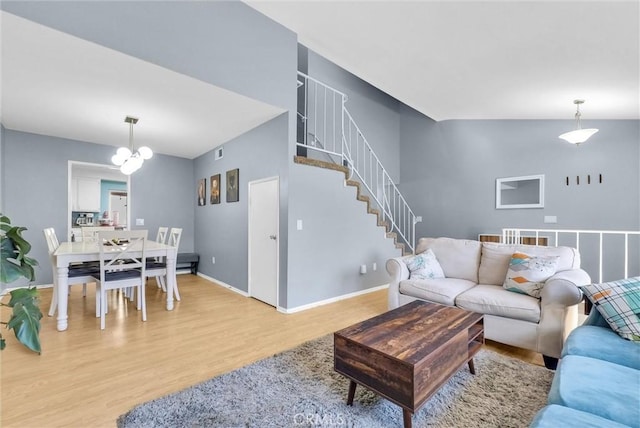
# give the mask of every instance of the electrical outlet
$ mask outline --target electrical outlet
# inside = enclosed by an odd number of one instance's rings
[[[360,266],[360,274],[366,274],[367,272],[367,268],[366,264],[364,264]]]
[[[372,269],[373,271],[377,271],[377,263],[374,262],[372,265]]]
[[[211,260],[212,260],[212,264],[215,264],[216,262],[215,257],[212,257]]]

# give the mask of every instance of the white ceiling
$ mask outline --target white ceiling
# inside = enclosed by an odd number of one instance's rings
[[[640,119],[640,4],[637,0],[617,1],[442,1],[246,1],[249,5],[297,33],[302,44],[424,114],[437,120],[454,119],[571,119],[575,113],[574,98],[584,98],[586,102],[582,107],[583,119]]]
[[[611,2],[561,1],[477,1],[457,2],[433,1],[252,1],[248,4],[297,33],[301,43],[433,119],[572,119],[575,109],[572,100],[584,97],[583,120],[587,126],[589,119],[640,119],[640,3],[636,0]],[[157,153],[194,158],[276,116],[283,110],[1,11],[1,119],[5,128],[115,146],[128,145],[128,125],[123,122],[126,115],[140,117],[133,134],[136,146],[148,145]]]
[[[139,121],[134,127],[134,141],[136,148],[146,144],[157,153],[194,158],[235,137],[279,115],[283,110],[118,52],[35,23],[5,12],[1,12],[2,59],[1,76],[1,121],[6,128],[27,132],[115,146],[128,146],[129,126],[123,121],[127,115],[138,117]]]

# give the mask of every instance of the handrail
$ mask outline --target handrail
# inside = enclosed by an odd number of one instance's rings
[[[569,235],[575,239],[575,248],[582,254],[581,248],[586,246],[584,236],[581,241],[581,235],[596,235],[598,239],[597,257],[598,259],[598,282],[602,283],[604,279],[604,273],[605,261],[612,262],[604,259],[604,238],[608,235],[624,237],[623,250],[624,248],[623,274],[622,278],[629,278],[630,263],[629,256],[631,245],[629,236],[638,236],[637,245],[638,259],[633,267],[638,270],[638,275],[640,275],[640,231],[608,230],[568,229],[535,229],[513,228],[502,228],[502,242],[509,243],[519,243],[522,236],[535,236],[535,242],[538,243],[538,237],[543,236],[553,239],[552,246],[559,246],[560,235]],[[612,277],[605,280],[621,279],[618,277]],[[614,257],[618,255],[613,251],[609,252]]]
[[[347,95],[301,72],[297,73],[302,83],[298,89],[301,93],[303,105],[298,107],[303,109],[302,113],[298,112],[299,126],[297,145],[307,149],[325,153],[332,156],[332,160],[350,168],[351,178],[355,175],[362,184],[381,213],[383,221],[387,222],[390,232],[394,232],[409,248],[412,253],[415,248],[415,231],[416,217],[362,132],[345,106]],[[313,135],[314,143],[309,144],[309,135]],[[320,149],[315,142],[321,142]]]

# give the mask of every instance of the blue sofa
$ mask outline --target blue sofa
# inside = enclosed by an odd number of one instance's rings
[[[623,339],[611,329],[600,313],[594,307],[584,324],[571,332],[564,345],[559,366],[554,376],[548,399],[548,405],[537,413],[530,427],[541,428],[572,427],[588,428],[617,427],[633,427],[640,428],[640,343]]]

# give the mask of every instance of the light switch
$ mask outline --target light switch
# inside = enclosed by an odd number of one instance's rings
[[[557,216],[544,216],[544,223],[557,223]]]
[[[303,230],[303,221],[300,219],[298,219],[296,224],[297,230]]]
[[[136,221],[136,226],[144,226],[144,219],[137,218]]]

